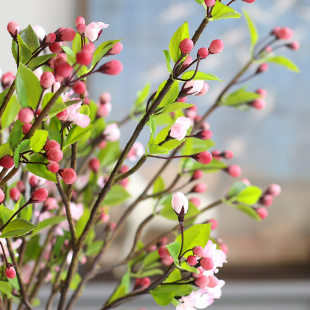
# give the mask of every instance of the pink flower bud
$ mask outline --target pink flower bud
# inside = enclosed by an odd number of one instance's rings
[[[102,212],[99,217],[99,218],[103,224],[104,224],[108,223],[110,218],[109,214],[108,214],[104,212]]]
[[[84,24],[80,24],[77,26],[77,30],[79,34],[84,34],[85,33],[86,25]]]
[[[67,109],[65,110],[64,110],[60,112],[56,115],[59,120],[62,121],[66,121],[68,119],[69,115],[69,113]]]
[[[257,70],[257,73],[262,73],[268,70],[269,67],[267,63],[264,63],[260,65]]]
[[[51,149],[59,149],[60,151],[60,145],[57,141],[53,140],[48,140],[45,145],[44,148],[45,151],[49,151]]]
[[[258,98],[256,99],[249,104],[254,108],[258,110],[260,110],[264,108],[266,104],[265,100],[262,98]]]
[[[116,228],[117,224],[114,222],[110,222],[109,225],[109,230],[112,231]]]
[[[71,74],[73,69],[74,68],[67,63],[68,62],[62,61],[56,64],[55,62],[55,70],[57,75],[64,78],[68,78]]]
[[[260,218],[261,219],[263,220],[264,219],[268,216],[268,212],[266,208],[262,207],[258,208],[257,207],[256,211],[258,215]]]
[[[192,180],[196,180],[202,178],[203,176],[203,174],[202,170],[195,170],[192,176]]]
[[[111,49],[108,53],[108,55],[114,55],[118,54],[122,51],[123,47],[122,43],[118,42],[111,48]]]
[[[194,47],[194,43],[193,42],[190,38],[185,38],[187,39],[183,39],[180,43],[179,48],[180,46],[180,51],[184,54],[189,54],[193,48]]]
[[[299,42],[293,42],[289,44],[287,44],[287,47],[293,50],[299,50],[300,46]]]
[[[48,165],[47,163],[47,168],[50,172],[55,173],[57,173],[59,170],[59,164],[57,162],[53,161],[49,161]]]
[[[222,40],[218,39],[214,40],[213,40],[210,45],[209,50],[210,54],[218,54],[222,52],[224,48],[224,44]]]
[[[241,0],[247,3],[252,3],[256,0]]]
[[[56,53],[57,54],[62,52],[62,47],[61,49],[62,43],[60,42],[55,42],[51,44],[50,43],[49,48],[52,53]]]
[[[21,192],[16,188],[14,187],[10,189],[10,197],[13,201],[17,202],[19,199],[21,195]]]
[[[213,288],[214,288],[218,285],[219,281],[214,275],[212,275],[207,278],[209,278],[209,282],[208,287]]]
[[[162,258],[170,257],[171,256],[169,251],[164,244],[163,246],[159,247],[158,252],[159,256]]]
[[[262,196],[259,201],[259,203],[263,205],[264,207],[268,207],[272,205],[273,201],[273,196],[271,195],[265,194],[267,195]]]
[[[107,102],[107,103],[99,105],[98,109],[97,110],[97,115],[100,117],[107,117],[110,113],[112,109],[112,107],[111,103]]]
[[[201,200],[200,199],[196,197],[193,197],[188,200],[192,203],[193,203],[196,208],[198,208],[201,204]]]
[[[85,24],[85,20],[82,16],[78,16],[75,21],[76,28],[79,24]]]
[[[88,66],[92,61],[93,56],[92,55],[88,50],[84,49],[81,50],[81,51],[76,54],[76,61],[78,64]]]
[[[213,7],[214,6],[216,1],[214,0],[205,0],[205,3],[207,7]]]
[[[197,256],[193,255],[191,255],[187,257],[187,263],[191,266],[195,266],[197,264],[198,260]]]
[[[230,176],[235,178],[239,176],[240,176],[241,172],[241,168],[237,165],[232,165],[228,167],[225,170]]]
[[[211,224],[211,230],[215,230],[218,226],[218,223],[216,219],[212,218],[213,219],[210,219],[206,222],[209,223]]]
[[[72,184],[76,181],[77,177],[75,170],[71,168],[67,168],[59,170],[59,172],[65,184]]]
[[[7,278],[11,279],[15,278],[16,274],[16,273],[15,269],[13,265],[12,264],[9,268],[7,267],[6,266],[5,273],[7,277]]]
[[[43,188],[40,188],[36,190],[32,196],[31,199],[33,203],[39,203],[45,201],[48,196],[48,192],[47,189]]]
[[[207,151],[203,151],[203,152],[192,155],[191,157],[200,163],[204,164],[208,164],[212,161],[212,157],[211,153]]]
[[[66,41],[68,42],[73,41],[74,37],[75,39],[76,31],[75,33],[74,29],[70,28],[64,28],[61,32],[61,41]]]
[[[267,91],[265,89],[259,88],[261,89],[257,89],[255,92],[261,96],[261,97],[266,98],[267,96]]]
[[[141,279],[140,278],[140,283],[139,283],[141,287],[141,289],[145,289],[149,287],[151,283],[151,282],[150,278],[146,277]]]
[[[52,148],[48,150],[46,154],[49,161],[60,162],[63,157],[63,152],[60,150],[56,148]]]
[[[5,195],[2,189],[0,189],[0,202],[1,204],[4,200],[5,199]]]
[[[121,73],[123,69],[123,66],[121,62],[117,60],[113,59],[101,66],[98,70],[99,72],[110,75],[117,75]]]
[[[111,97],[110,93],[106,92],[105,92],[101,94],[99,98],[101,104],[103,104],[107,103],[111,101]]]
[[[214,159],[219,160],[221,159],[221,152],[218,150],[213,150],[215,151],[211,151],[213,152],[211,153]]]
[[[191,125],[191,121],[189,118],[183,117],[179,117],[171,127],[170,130],[170,137],[174,138],[180,141],[186,137],[187,131],[190,127]]]
[[[86,90],[86,86],[84,82],[82,81],[78,81],[74,83],[73,88],[74,92],[78,94],[82,94],[85,93]]]
[[[177,214],[181,214],[183,208],[183,210],[185,215],[188,211],[188,201],[186,197],[183,193],[179,192],[175,194],[174,194],[172,198],[172,207]]]
[[[246,178],[242,178],[244,179],[239,180],[249,186],[251,185],[250,181]]]
[[[54,73],[52,73],[48,71],[44,72],[41,76],[40,81],[41,86],[46,89],[52,86],[55,82],[55,78],[53,74]]]
[[[170,266],[174,261],[172,257],[170,256],[168,257],[166,257],[161,259],[162,264],[164,264],[166,266]]]
[[[196,269],[200,272],[198,274],[194,273],[192,273],[192,276],[196,279],[197,279],[203,276],[203,274],[205,271],[203,268],[199,267]]]
[[[198,193],[202,193],[206,191],[207,189],[207,185],[203,183],[197,183],[199,184],[195,185],[191,191],[192,192]]]
[[[204,255],[204,249],[200,246],[195,246],[193,249],[193,254],[199,257],[203,257]]]
[[[207,48],[203,47],[199,49],[197,55],[198,56],[202,59],[205,59],[209,54],[209,50]]]
[[[4,89],[10,86],[13,82],[15,78],[15,77],[12,72],[8,72],[4,74],[1,79],[1,83]]]
[[[223,243],[221,243],[220,246],[221,250],[226,254],[228,253],[228,249],[229,250],[227,245]]]
[[[17,187],[21,193],[25,192],[25,185],[23,181],[21,180],[17,182]]]
[[[201,96],[202,96],[206,94],[207,93],[209,89],[209,86],[205,81],[204,84],[202,88],[198,94],[196,95]]]
[[[281,189],[280,185],[276,184],[272,184],[267,188],[266,193],[273,196],[277,196],[281,193]]]
[[[29,108],[23,108],[19,111],[18,115],[18,119],[23,123],[31,123],[34,117],[34,115],[33,111]]]
[[[192,61],[193,61],[191,56],[189,54],[184,61],[182,65],[182,68],[186,68],[188,65],[192,63]],[[184,102],[186,102],[185,100]]]
[[[282,27],[284,28],[275,28],[273,32],[273,33],[277,38],[278,39],[284,40],[288,40],[292,38],[294,33],[293,34],[293,30],[287,27]]]
[[[209,130],[202,130],[204,131],[200,131],[195,134],[195,137],[199,139],[206,140],[211,139],[213,135],[213,133]]]
[[[223,154],[223,157],[226,159],[232,159],[234,157],[234,153],[230,150],[226,150]]]
[[[14,161],[12,157],[13,156],[8,155],[4,155],[1,159],[0,157],[0,166],[2,166],[4,168],[9,169],[13,167],[14,165]]]
[[[112,123],[108,125],[107,125],[103,133],[105,140],[113,142],[118,140],[120,137],[120,131],[116,123]]]
[[[97,173],[100,167],[100,161],[96,158],[94,158],[89,161],[89,165],[88,165],[90,169],[96,173]]]
[[[163,237],[163,239],[162,237],[159,243],[161,245],[166,245],[168,242],[168,238],[167,237]]]
[[[46,36],[45,41],[45,43],[50,44],[54,43],[56,39],[56,34],[54,33],[50,33]]]
[[[48,197],[45,201],[44,206],[46,210],[53,210],[58,208],[58,204],[56,199],[52,197]]]
[[[204,86],[205,86],[205,82],[202,80],[192,80],[187,82],[183,85],[183,89],[186,90],[187,90],[187,95],[196,95],[201,92]]]
[[[34,188],[38,186],[39,182],[39,178],[37,176],[33,175],[32,175],[29,180],[30,186]]]
[[[7,28],[8,32],[13,36],[15,36],[20,33],[21,28],[20,28],[19,24],[13,21],[12,21],[8,23]]]
[[[87,51],[92,54],[94,53],[95,49],[96,49],[94,44],[91,42],[89,42],[82,47],[82,51]]]
[[[209,278],[206,276],[202,275],[202,276],[198,278],[195,282],[195,285],[202,289],[205,289],[209,283]]]

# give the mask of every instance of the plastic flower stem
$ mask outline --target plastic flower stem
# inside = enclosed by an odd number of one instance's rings
[[[5,310],[2,298],[1,293],[0,296],[0,310]]]
[[[9,238],[6,238],[7,245],[10,255],[12,261],[16,272],[17,279],[19,283],[20,288],[20,292],[22,296],[22,303],[25,305],[28,310],[32,310],[32,307],[28,300],[27,295],[25,290],[25,286],[23,282],[21,272],[18,264],[16,260],[15,254],[12,247],[11,242]]]
[[[76,171],[77,159],[77,154],[78,144],[76,141],[75,143],[71,145],[71,168],[75,171]],[[67,190],[66,196],[67,195],[68,202],[72,201],[71,200],[73,189],[73,184],[69,184]]]
[[[16,87],[15,86],[15,79],[14,81],[11,85],[8,91],[0,108],[0,118],[1,118],[7,106],[7,105],[11,98],[14,92]]]
[[[227,6],[231,6],[229,5],[236,1],[237,0],[232,0],[227,4]]]
[[[179,264],[181,264],[182,253],[183,249],[184,239],[184,215],[183,217],[180,221],[180,216],[179,219],[180,228],[181,238],[181,246],[178,258],[179,260]]]
[[[8,170],[7,168],[3,168],[0,174],[0,182],[6,174]]]

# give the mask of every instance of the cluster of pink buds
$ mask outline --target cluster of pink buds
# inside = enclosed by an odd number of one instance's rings
[[[111,101],[111,97],[110,93],[106,92],[105,92],[101,94],[99,98],[99,103],[97,111],[97,116],[106,118],[110,113],[112,109]]]
[[[259,216],[261,219],[265,219],[268,215],[268,212],[266,208],[272,205],[274,197],[279,195],[281,193],[281,189],[280,185],[276,184],[271,184],[265,191],[258,201],[259,204],[263,206],[256,208],[256,211]]]
[[[256,109],[260,110],[264,108],[266,104],[265,99],[267,97],[267,93],[265,89],[257,89],[256,92],[258,94],[262,97],[260,98],[258,98],[251,102],[250,103],[251,106]]]
[[[146,277],[142,278],[137,278],[135,282],[135,285],[134,290],[143,290],[149,287],[151,283],[151,282],[150,278]]]
[[[223,152],[216,150],[212,151],[211,153],[214,159],[220,160],[221,158],[228,159],[232,159],[234,155],[234,154],[231,150],[221,151]]]

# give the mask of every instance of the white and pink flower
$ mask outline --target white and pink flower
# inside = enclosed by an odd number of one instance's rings
[[[89,41],[93,42],[97,40],[102,30],[100,30],[106,28],[110,25],[100,22],[93,22],[89,24],[88,24],[85,29],[84,32],[85,35]]]
[[[186,136],[187,132],[191,125],[191,119],[182,116],[177,119],[175,123],[171,126],[170,131],[170,136],[180,141]]]

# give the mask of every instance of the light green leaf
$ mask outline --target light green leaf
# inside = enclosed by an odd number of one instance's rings
[[[68,62],[71,66],[76,63],[76,57],[74,53],[70,47],[65,45],[62,45],[61,47],[64,52],[65,52],[67,56],[67,60]]]
[[[253,21],[250,17],[246,10],[243,10],[243,13],[246,19],[246,20],[250,34],[251,40],[251,53],[253,56],[253,51],[254,47],[257,42],[259,37],[258,34],[256,27]]]
[[[230,189],[229,193],[228,194],[228,198],[231,198],[237,195],[241,192],[248,187],[248,185],[241,181],[237,181],[239,182],[235,182]]]
[[[30,142],[30,146],[34,152],[41,152],[47,140],[48,136],[48,131],[44,130],[36,130],[33,136],[31,137]]]
[[[66,217],[64,216],[56,216],[49,218],[38,223],[37,229],[36,227],[32,233],[32,237],[33,236],[37,234],[41,231],[47,227],[51,226],[56,225],[66,220]]]
[[[172,220],[177,221],[178,219],[176,214],[171,205],[172,195],[168,195],[170,196],[167,196],[167,199],[164,204],[164,208],[161,210],[160,215],[170,220]],[[190,218],[199,214],[200,214],[200,212],[195,205],[190,202],[189,203],[189,207],[187,215],[186,213],[186,218]]]
[[[14,219],[6,226],[2,232],[1,237],[2,238],[9,238],[22,236],[30,232],[36,228],[37,226],[23,219]]]
[[[186,230],[184,233],[183,253],[188,250],[192,249],[196,246],[200,246],[205,247],[209,239],[211,231],[211,224],[195,224]],[[176,239],[180,244],[182,239],[181,235],[180,234]],[[192,253],[188,252],[184,254],[184,257],[188,257]]]
[[[153,187],[153,194],[155,194],[161,192],[165,190],[165,184],[163,178],[159,176],[155,181]]]
[[[19,101],[22,108],[28,107],[29,106],[33,109],[35,109],[39,101],[42,90],[40,83],[36,75],[29,69],[22,64],[20,64],[17,72],[15,82],[16,80],[16,90]]]
[[[43,65],[47,64],[50,59],[56,56],[56,54],[49,54],[47,55],[42,55],[37,57],[33,59],[29,62],[28,67],[33,71],[39,67]]]
[[[119,141],[114,141],[116,142],[108,142],[105,148],[101,149],[99,153],[98,159],[100,160],[102,166],[105,167],[111,164],[117,160],[118,159],[121,152],[120,150]]]
[[[285,67],[291,71],[298,73],[300,72],[300,70],[291,60],[286,57],[282,56],[272,56],[265,59],[267,62],[274,63]]]
[[[139,107],[142,103],[144,103],[148,96],[150,92],[151,84],[149,83],[147,83],[143,89],[137,92],[137,97],[135,103],[135,107]]]
[[[32,25],[28,25],[28,27],[22,30],[20,35],[24,42],[30,50],[32,52],[34,52],[40,45],[39,39],[38,38],[35,32],[31,26]]]
[[[209,73],[205,73],[198,71],[193,79],[194,80],[212,80],[223,81],[216,76],[216,75]],[[189,79],[193,76],[195,71],[187,71],[182,75],[182,79]]]
[[[194,0],[199,4],[203,4],[204,2],[204,0]]]
[[[97,255],[101,249],[104,243],[104,241],[102,240],[96,240],[98,241],[94,241],[88,245],[87,249],[86,254],[87,257],[91,257]]]
[[[156,144],[158,144],[164,141],[166,138],[170,130],[170,127],[172,126],[168,126],[164,128],[156,135],[154,142]]]
[[[261,221],[261,220],[257,213],[251,206],[245,205],[240,204],[240,205],[235,206],[235,208],[241,211],[251,217],[259,221]]]
[[[194,105],[195,104],[191,104],[180,102],[173,102],[173,103],[166,105],[161,112],[161,114],[169,113],[173,112],[177,110],[186,109]]]
[[[6,108],[1,118],[1,127],[4,128],[8,128],[14,121],[20,109],[20,106],[16,95],[14,94],[10,99]]]
[[[188,23],[186,22],[181,25],[173,35],[170,41],[169,48],[170,55],[173,61],[173,62],[177,62],[181,56],[181,52],[179,48],[179,45],[182,40],[186,38],[190,38],[188,26]]]
[[[115,300],[116,300],[122,297],[129,292],[130,282],[130,268],[128,268],[127,271],[122,278],[122,279],[119,286],[116,289],[110,299],[108,303],[109,304]]]
[[[160,257],[158,253],[158,251],[155,251],[148,253],[143,260],[142,265],[142,269],[143,269],[152,264],[155,262],[159,261]]]
[[[49,112],[49,117],[51,118],[57,114],[58,113],[66,109],[69,106],[64,103],[62,98],[60,96],[56,101],[51,108]],[[46,93],[43,98],[41,106],[43,110],[45,107],[52,98],[53,98],[54,94],[52,93]]]
[[[85,208],[84,207],[84,212],[80,219],[77,222],[75,226],[76,230],[77,237],[79,238],[83,231],[90,216],[90,212],[89,209]]]
[[[211,20],[218,20],[228,18],[240,18],[242,15],[237,12],[232,8],[221,3],[217,1],[212,11],[212,18],[208,19]]]
[[[167,67],[168,71],[171,72],[172,70],[171,63],[170,65],[171,59],[169,52],[167,50],[163,50],[164,54]]]
[[[162,147],[166,148],[166,150],[167,148],[169,152],[170,151],[174,149],[180,145],[182,144],[183,140],[180,141],[176,139],[171,139],[173,140],[170,140],[162,144]]]
[[[76,125],[70,130],[70,131],[67,137],[66,144],[66,146],[70,145],[78,141],[79,140],[95,127],[94,125],[89,125],[88,127],[84,128],[80,127]]]
[[[179,94],[179,86],[177,81],[175,81],[162,100],[158,107],[164,107],[169,104],[174,103],[177,98]],[[166,83],[166,81],[159,86],[156,96],[154,97],[157,98],[159,94],[164,87]]]
[[[188,264],[187,262],[183,261],[182,263],[181,261],[181,266],[180,268],[190,272],[193,273],[199,274],[199,272],[196,268],[189,265]]]
[[[13,216],[14,212],[3,205],[0,205],[0,218],[3,224],[5,223]]]
[[[262,194],[262,190],[259,188],[255,186],[249,186],[243,190],[240,192],[239,192],[237,196],[235,196],[236,201],[240,202],[239,203],[251,205],[255,204],[258,201]]]
[[[250,102],[258,98],[262,98],[261,97],[259,94],[252,92],[248,92],[245,87],[243,87],[236,91],[232,93],[231,93],[224,97],[221,103],[221,105],[232,106],[236,106],[243,103]]]
[[[3,294],[8,296],[10,299],[12,296],[12,287],[8,282],[4,281],[0,281],[0,290]]]
[[[123,187],[119,185],[116,185],[112,187],[112,188],[108,193],[105,198],[103,202],[104,205],[111,206],[119,205],[130,197],[130,195]]]
[[[172,283],[182,279],[182,277],[181,273],[179,269],[174,269],[172,273],[169,276],[163,283]]]
[[[181,247],[181,243],[177,241],[174,242],[170,244],[166,245],[166,247],[168,250],[171,256],[174,260],[177,265],[178,265],[179,262],[178,257],[180,253]]]
[[[151,144],[150,146],[149,144],[149,155],[154,155],[169,154],[169,150],[166,148],[155,144]]]
[[[13,153],[10,147],[9,142],[6,143],[1,145],[0,146],[0,158],[4,156],[5,155],[12,155]]]

